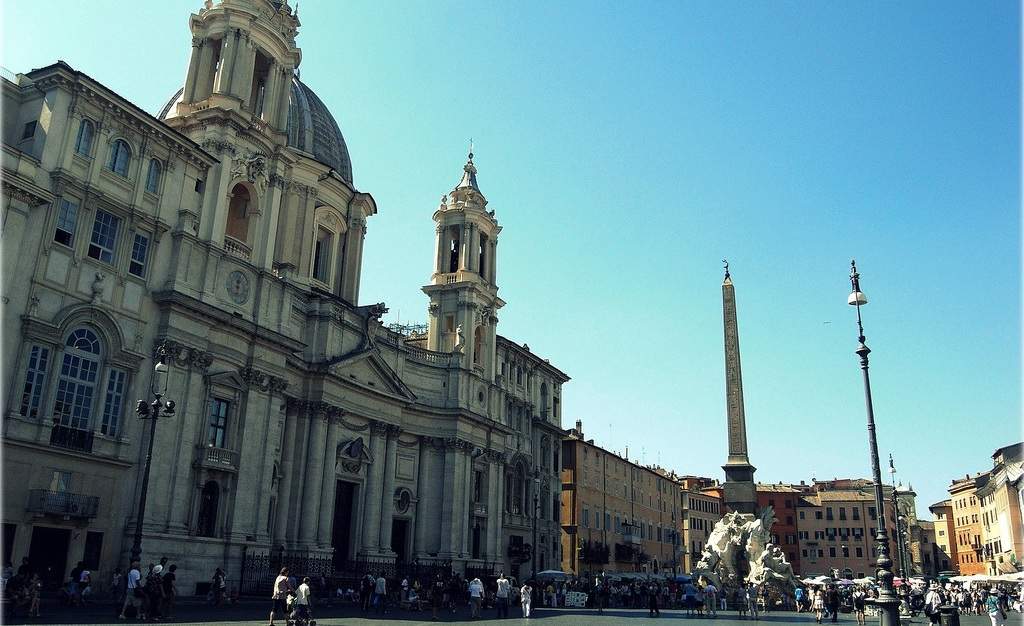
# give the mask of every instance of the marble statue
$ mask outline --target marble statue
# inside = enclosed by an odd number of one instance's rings
[[[792,567],[779,547],[771,543],[771,528],[776,520],[772,507],[764,507],[758,516],[733,511],[727,514],[717,523],[709,537],[695,571],[695,576],[705,578],[719,588],[731,592],[748,583],[757,585],[772,584],[782,588],[784,592],[791,593],[797,582]]]

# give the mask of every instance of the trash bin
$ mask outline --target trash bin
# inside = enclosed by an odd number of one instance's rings
[[[959,614],[956,607],[948,605],[939,605],[940,623],[943,626],[960,626]]]

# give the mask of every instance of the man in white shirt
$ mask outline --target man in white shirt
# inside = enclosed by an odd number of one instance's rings
[[[499,618],[507,618],[508,614],[509,602],[511,590],[511,585],[509,580],[504,575],[501,571],[497,580],[497,584],[496,599]]]
[[[309,620],[310,588],[310,578],[305,577],[296,590],[293,602],[294,607],[297,617],[304,620]]]
[[[134,609],[138,610],[137,601],[141,606],[141,599],[137,597],[137,594],[141,594],[142,590],[140,585],[141,575],[138,561],[132,561],[130,568],[126,578],[127,582],[127,591],[119,618],[126,619],[126,610],[130,604]]]
[[[483,584],[479,578],[475,578],[470,582],[469,589],[471,608],[471,618],[480,618],[480,610],[483,598]]]

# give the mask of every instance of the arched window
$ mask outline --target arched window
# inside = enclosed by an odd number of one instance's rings
[[[95,127],[91,121],[87,119],[83,119],[80,123],[77,136],[75,150],[79,155],[89,156],[91,150]]]
[[[108,164],[108,168],[114,172],[122,176],[128,176],[128,171],[129,163],[131,156],[131,149],[127,142],[121,139],[116,139],[112,145]]]
[[[231,237],[243,243],[247,242],[250,210],[250,195],[246,186],[242,184],[236,184],[231,193],[227,219],[226,234]]]
[[[88,328],[78,328],[71,333],[66,340],[54,407],[54,416],[60,425],[89,431],[96,392],[96,386],[101,360],[101,351],[100,342],[96,334]]]
[[[214,481],[208,481],[203,488],[200,497],[200,503],[197,524],[197,534],[201,536],[210,537],[216,537],[216,523],[219,500],[219,485]]]
[[[162,169],[159,160],[154,158],[149,161],[146,183],[146,191],[153,193],[157,193],[159,186]]]
[[[473,358],[474,364],[482,365],[483,361],[482,354],[482,347],[483,337],[482,326],[476,326],[474,333],[474,347]]]
[[[542,382],[540,392],[541,408],[542,416],[547,419],[550,416],[548,400],[548,388],[546,382]]]

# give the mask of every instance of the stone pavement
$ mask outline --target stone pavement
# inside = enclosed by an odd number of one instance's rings
[[[815,625],[813,616],[805,613],[775,612],[763,615],[759,621],[737,619],[736,613],[720,614],[716,619],[687,617],[684,611],[664,610],[660,618],[649,618],[646,610],[612,609],[599,616],[594,610],[574,609],[539,609],[531,619],[547,626],[617,625],[642,626],[667,622],[692,622],[696,625],[719,626],[796,624]],[[265,626],[271,602],[245,600],[238,605],[214,608],[199,602],[184,602],[179,605],[175,618],[166,623],[241,626]],[[117,620],[113,607],[104,605],[73,609],[48,603],[43,606],[41,618],[28,619],[23,616],[4,616],[4,624],[108,624],[121,626],[140,622],[136,620],[126,622]],[[352,607],[320,607],[315,610],[318,626],[366,626],[390,623],[412,626],[431,623],[429,612],[390,611],[383,617],[362,614]],[[455,616],[443,612],[440,620],[447,623],[466,622],[489,624],[526,624],[518,610],[510,612],[513,617],[503,620],[495,619],[495,610],[485,610],[483,619],[470,621],[468,609],[462,609]],[[990,620],[985,616],[961,616],[961,626],[989,626]],[[1024,621],[1019,613],[1011,613],[1006,626],[1024,626]],[[852,615],[840,614],[839,623],[851,626],[857,624]],[[928,624],[926,617],[918,616],[910,624],[921,626]],[[877,624],[877,620],[868,619],[868,624]],[[274,623],[284,626],[284,621],[279,619]]]

